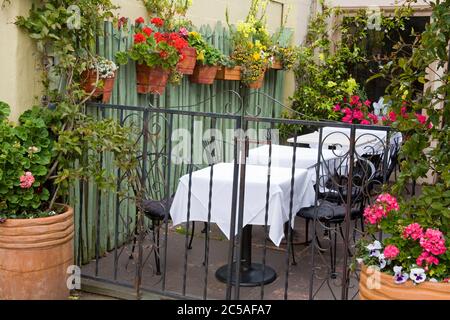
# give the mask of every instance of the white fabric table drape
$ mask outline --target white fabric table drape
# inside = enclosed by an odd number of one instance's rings
[[[291,168],[272,167],[271,172],[271,183],[269,197],[268,221],[270,238],[278,247],[284,236],[284,223],[289,221],[289,213],[291,182]],[[223,233],[229,238],[231,215],[234,165],[230,163],[220,163],[214,166],[212,195],[211,222],[216,223]],[[266,193],[267,189],[267,168],[263,166],[246,165],[246,173],[243,224],[264,225],[265,219]],[[210,166],[201,170],[192,173],[190,221],[208,221],[209,188],[210,178]],[[313,206],[315,198],[315,193],[312,181],[314,171],[299,168],[295,170],[292,218],[301,208]],[[180,180],[170,211],[174,226],[187,221],[187,212],[189,175],[184,175]],[[238,230],[237,225],[238,214],[236,214],[236,234]],[[292,226],[295,220],[292,219]]]

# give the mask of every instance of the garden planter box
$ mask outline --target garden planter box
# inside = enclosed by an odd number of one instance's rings
[[[191,47],[187,47],[182,50],[182,54],[184,57],[184,59],[178,63],[177,68],[180,73],[187,75],[192,75],[194,71],[196,65],[197,55],[196,49]]]
[[[149,93],[156,94],[162,94],[164,91],[168,81],[169,75],[169,71],[165,70],[160,67],[153,67],[151,68],[146,65],[142,64],[136,64],[136,78],[137,92],[141,94],[145,94]]]
[[[82,77],[83,88],[86,93],[89,94],[93,92],[92,96],[97,97],[102,96],[102,102],[105,103],[109,102],[113,89],[115,80],[115,76],[111,78],[101,79],[99,77],[97,86],[96,88],[97,74],[96,70],[91,69],[83,72]]]
[[[67,286],[68,267],[74,264],[73,249],[74,225],[73,209],[65,205],[65,212],[51,217],[31,219],[9,219],[0,225],[0,300],[5,299],[41,300],[68,299],[69,295],[69,290]]]
[[[205,84],[213,84],[218,68],[217,66],[211,66],[197,65],[194,70],[194,74],[190,76],[190,80],[192,83]]]
[[[265,73],[262,73],[262,74],[259,79],[253,82],[247,84],[248,88],[253,89],[258,89],[262,87],[264,82]]]
[[[393,276],[379,271],[370,271],[374,269],[369,269],[369,274],[366,266],[363,266],[360,274],[359,295],[361,300],[450,300],[450,284],[446,283],[435,283],[427,281],[417,285],[409,280],[405,283],[401,284],[395,284],[393,280]],[[380,281],[379,286],[374,288],[368,287],[378,278]]]
[[[283,65],[281,61],[277,59],[275,59],[272,64],[271,67],[271,69],[277,70],[281,70],[283,69]]]
[[[225,67],[222,66],[222,67],[218,69],[217,73],[215,78],[218,80],[228,80],[237,81],[241,80],[241,67],[237,66],[233,68],[229,68]]]

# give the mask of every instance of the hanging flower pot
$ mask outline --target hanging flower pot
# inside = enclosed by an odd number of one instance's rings
[[[360,274],[359,291],[360,299],[363,300],[450,300],[450,283],[441,283],[426,281],[419,284],[414,284],[411,280],[401,284],[395,284],[393,276],[386,273],[363,266]]]
[[[228,68],[223,66],[222,67],[218,69],[215,79],[220,80],[232,80],[237,81],[241,80],[241,70],[242,70],[240,66],[236,66],[232,68]]]
[[[251,82],[247,84],[247,87],[251,89],[259,89],[263,86],[265,73],[264,71],[259,78],[258,79],[258,80]]]
[[[161,67],[149,67],[144,64],[136,64],[136,78],[137,92],[141,94],[145,94],[149,93],[156,94],[162,94],[164,91],[168,81],[169,76],[169,72]]]
[[[102,96],[102,102],[105,103],[109,102],[114,87],[115,79],[115,72],[113,76],[106,78],[97,77],[97,71],[94,69],[89,69],[83,72],[82,75],[83,90],[88,94],[92,94],[93,97],[98,97]]]
[[[187,75],[192,75],[194,71],[196,64],[197,56],[197,52],[195,48],[191,47],[187,47],[183,49],[182,48],[181,53],[184,58],[184,59],[180,61],[177,65],[177,68],[180,73]]]
[[[218,68],[217,66],[200,65],[196,65],[193,75],[190,76],[190,80],[192,83],[205,84],[213,84]]]
[[[273,58],[273,60],[271,64],[271,69],[277,70],[281,70],[283,69],[283,65],[281,61],[279,59],[275,58]]]

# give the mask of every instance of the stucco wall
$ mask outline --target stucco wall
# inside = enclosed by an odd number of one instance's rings
[[[13,24],[16,16],[27,14],[30,7],[31,1],[20,0],[6,4],[4,8],[0,9],[0,100],[9,103],[12,109],[11,120],[17,119],[18,115],[38,101],[37,97],[41,91],[39,65],[39,60],[35,52],[35,47],[33,41]]]

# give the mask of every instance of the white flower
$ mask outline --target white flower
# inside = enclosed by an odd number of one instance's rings
[[[436,283],[439,281],[437,279],[433,278],[432,278],[428,281]]]
[[[362,264],[363,263],[363,259],[361,258],[357,258],[356,260],[358,264]]]
[[[381,269],[385,268],[387,263],[385,259],[384,254],[380,254],[378,257],[380,265],[380,269]]]
[[[396,284],[400,284],[404,283],[408,280],[409,276],[408,273],[402,273],[402,267],[400,266],[395,266],[393,269],[395,274],[394,275],[394,281]]]
[[[369,250],[369,256],[372,257],[379,257],[380,255],[380,251],[378,251],[382,249],[382,247],[381,243],[377,240],[376,239],[373,243],[366,246],[367,250]]]
[[[425,270],[421,268],[412,268],[410,272],[410,277],[416,284],[424,282],[426,279],[426,277]]]

